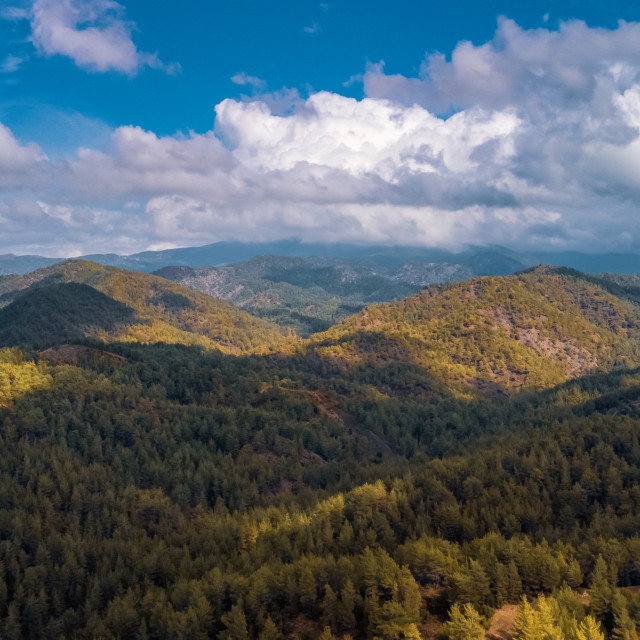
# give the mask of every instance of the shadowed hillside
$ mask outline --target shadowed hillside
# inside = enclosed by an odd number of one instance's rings
[[[116,333],[135,321],[135,313],[131,308],[101,293],[88,285],[73,283],[66,283],[28,290],[13,302],[0,310],[0,346],[7,346],[22,344],[30,345],[36,348],[43,348],[104,333]]]
[[[0,305],[8,305],[25,291],[33,292],[66,283],[87,285],[133,310],[135,315],[117,327],[107,327],[96,321],[90,304],[82,305],[76,325],[84,328],[83,334],[106,339],[115,339],[123,341],[180,343],[220,348],[229,352],[262,352],[283,347],[287,341],[276,326],[252,316],[224,302],[155,276],[98,265],[86,261],[71,260],[21,276],[6,277],[0,281]],[[55,287],[54,292],[40,295],[55,303]]]
[[[516,638],[543,621],[549,637],[565,640],[616,638],[637,639],[640,605],[631,589],[640,586],[640,386],[638,308],[577,274],[543,268],[507,278],[479,278],[451,286],[432,287],[403,301],[368,307],[327,332],[303,342],[294,337],[259,341],[258,327],[274,328],[223,303],[156,278],[75,262],[0,283],[6,305],[0,312],[0,329],[12,340],[48,345],[48,334],[78,342],[38,351],[0,349],[0,637],[9,639],[70,637],[330,640],[475,639],[513,630]],[[203,340],[214,322],[228,333],[229,352],[180,345],[131,343],[141,326],[155,339],[158,325],[184,339]],[[82,336],[113,336],[115,343],[83,342]]]

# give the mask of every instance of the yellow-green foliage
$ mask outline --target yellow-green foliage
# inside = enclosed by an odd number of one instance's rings
[[[38,365],[31,361],[24,361],[22,354],[18,349],[1,349],[0,354],[0,407],[8,407],[15,398],[31,392],[51,386],[52,378],[46,366]]]
[[[88,261],[71,260],[22,276],[15,276],[2,281],[0,285],[0,292],[8,296],[19,292],[38,282],[45,280],[53,282],[74,282],[88,285],[133,309],[139,322],[110,332],[88,331],[88,335],[93,335],[107,340],[175,343],[221,349],[226,352],[247,353],[263,353],[290,349],[295,339],[287,338],[277,326],[255,317],[227,303],[161,278],[142,273],[97,265]]]
[[[546,598],[541,594],[534,609],[524,597],[523,597],[515,623],[513,639],[518,640],[604,640],[604,635],[599,622],[592,616],[584,616],[584,612],[574,607],[566,607],[567,599],[572,597],[566,588],[560,592],[559,597],[552,597]],[[578,618],[574,615],[578,610]]]
[[[593,284],[571,277],[534,272],[529,274],[502,278],[480,278],[443,288],[431,287],[416,295],[396,303],[372,306],[326,332],[313,337],[309,348],[347,368],[369,362],[377,365],[399,360],[414,363],[461,389],[477,388],[491,391],[525,388],[546,388],[597,369],[608,370],[617,365],[634,365],[639,363],[640,312],[636,306],[611,295]]]
[[[119,342],[138,342],[144,344],[149,344],[162,342],[168,344],[181,344],[191,346],[198,346],[209,349],[218,348],[225,352],[230,350],[199,334],[192,333],[178,329],[165,322],[156,320],[148,324],[137,324],[128,326],[125,330],[114,335],[104,332],[98,332],[95,336],[106,342],[111,340]]]

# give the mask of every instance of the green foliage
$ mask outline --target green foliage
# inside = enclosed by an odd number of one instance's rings
[[[367,322],[397,323],[384,337],[361,326],[356,336],[334,344],[326,336],[293,353],[241,356],[193,347],[129,342],[91,343],[38,353],[13,349],[0,350],[0,637],[280,638],[289,637],[417,638],[425,618],[452,612],[444,630],[449,637],[475,637],[494,608],[526,598],[520,609],[517,638],[601,638],[604,629],[614,638],[636,639],[640,605],[619,587],[640,584],[640,412],[637,405],[640,371],[614,364],[635,336],[633,311],[589,285],[571,292],[560,276],[532,275],[429,292],[386,311],[370,308]],[[461,355],[474,334],[453,335],[442,303],[481,319],[489,304],[515,299],[512,315],[519,322],[551,312],[544,290],[558,309],[546,318],[560,337],[577,330],[579,349],[597,343],[602,372],[568,381],[559,367],[562,385],[499,398],[467,391],[448,374],[485,371],[500,356],[500,348],[465,364],[452,357],[444,370],[439,359],[455,341]],[[108,271],[110,288],[140,315],[143,297],[157,298],[165,318],[192,313],[190,296],[178,289],[152,289],[122,273]],[[424,356],[436,323],[441,322],[442,345],[430,346],[434,364],[403,359],[416,348]],[[69,264],[60,268],[84,274],[88,286],[107,286],[103,269]],[[507,329],[478,330],[478,350],[495,344],[484,339]],[[590,588],[591,619],[574,590]]]
[[[576,640],[604,640],[604,635],[598,622],[591,616],[587,616],[580,624],[576,634]]]
[[[266,352],[284,348],[287,342],[281,331],[272,324],[256,318],[224,302],[155,276],[103,266],[80,260],[70,260],[21,276],[12,276],[0,281],[0,302],[11,305],[0,311],[0,345],[30,345],[39,348],[76,340],[86,335],[106,340],[177,343],[220,349],[229,353]]]
[[[453,605],[449,613],[449,619],[443,626],[442,632],[444,637],[448,640],[483,640],[485,636],[485,629],[482,619],[471,603],[466,603],[462,609],[456,601]]]
[[[346,368],[368,364],[379,368],[391,361],[405,360],[425,369],[460,393],[467,394],[474,390],[499,396],[524,388],[547,388],[598,368],[603,371],[624,365],[640,365],[640,351],[637,346],[640,335],[640,308],[613,296],[585,280],[539,272],[503,278],[482,278],[440,288],[430,287],[419,294],[393,304],[373,305],[323,334],[313,336],[311,348],[324,357],[332,359]]]
[[[98,331],[109,332],[117,332],[120,327],[134,321],[135,315],[133,309],[101,293],[87,285],[75,283],[66,283],[28,290],[7,307],[0,309],[0,346],[30,345],[36,348],[43,348],[80,339],[88,335],[96,335]]]
[[[262,256],[248,261],[224,266],[192,268],[186,267],[166,267],[155,273],[160,276],[213,296],[230,301],[254,315],[293,329],[301,336],[306,336],[326,329],[373,302],[389,301],[410,295],[421,288],[415,281],[415,270],[430,283],[450,278],[437,268],[416,265],[404,271],[355,260],[332,259],[327,257],[307,258],[292,258],[276,256]]]

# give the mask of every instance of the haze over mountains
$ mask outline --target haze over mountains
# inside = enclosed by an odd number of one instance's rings
[[[250,260],[256,256],[271,255],[289,257],[318,257],[362,260],[389,267],[407,263],[430,264],[445,264],[467,270],[469,275],[507,275],[524,268],[538,264],[548,264],[573,268],[589,273],[615,272],[622,273],[640,273],[640,255],[633,253],[590,254],[575,252],[515,252],[500,246],[471,247],[463,251],[455,252],[442,249],[401,246],[365,246],[346,244],[303,243],[297,240],[282,240],[275,242],[254,243],[234,242],[220,242],[204,246],[143,252],[125,256],[116,254],[94,254],[77,257],[105,265],[147,272],[152,272],[167,266],[182,266],[195,267],[224,265]],[[25,256],[6,254],[0,256],[0,274],[24,273],[59,262],[66,258],[48,258],[33,255]]]

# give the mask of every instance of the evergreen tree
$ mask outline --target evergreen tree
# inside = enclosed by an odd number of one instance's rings
[[[448,640],[483,640],[485,636],[485,629],[482,623],[482,619],[474,607],[470,603],[466,603],[461,610],[459,603],[454,603],[451,608],[449,615],[449,620],[443,625],[442,632],[444,636]]]
[[[332,632],[330,627],[329,626],[325,626],[323,632],[319,638],[319,640],[335,640],[335,637]]]
[[[354,611],[357,601],[361,600],[355,589],[352,580],[348,577],[340,594],[339,619],[339,625],[343,628],[352,628],[355,624],[355,618]]]
[[[590,611],[597,617],[602,617],[611,611],[615,590],[610,578],[609,570],[603,556],[599,555],[596,561],[594,569],[591,576],[590,601]]]
[[[636,624],[630,617],[626,602],[618,590],[614,596],[612,608],[613,612],[613,627],[611,635],[612,640],[639,640]]]
[[[322,605],[322,615],[325,625],[335,629],[340,620],[341,616],[340,604],[338,598],[332,588],[329,584],[325,584],[325,596]]]
[[[221,619],[226,628],[219,636],[220,640],[249,640],[250,637],[248,632],[245,614],[242,605],[239,603],[232,607],[230,611],[222,615]]]
[[[282,636],[276,625],[270,616],[267,616],[258,640],[279,640]]]
[[[604,640],[604,635],[600,628],[600,624],[591,616],[587,616],[580,624],[576,634],[576,640]]]

